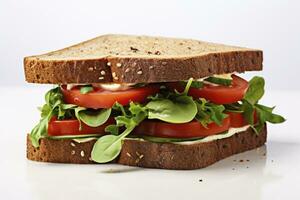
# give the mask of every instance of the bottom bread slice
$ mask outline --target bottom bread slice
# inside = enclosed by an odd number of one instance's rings
[[[266,125],[258,136],[250,127],[245,131],[237,133],[230,137],[203,143],[184,144],[164,143],[157,143],[146,141],[127,139],[124,140],[121,152],[118,158],[113,161],[113,162],[126,165],[150,168],[173,169],[196,169],[206,167],[226,157],[262,146],[266,142],[267,132]],[[94,140],[82,143],[78,143],[70,139],[57,140],[42,138],[38,148],[33,147],[27,134],[27,158],[31,160],[38,161],[60,163],[67,163],[90,164],[94,163],[90,157],[92,148],[96,140]]]

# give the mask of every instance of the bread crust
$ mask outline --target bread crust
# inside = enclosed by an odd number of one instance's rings
[[[128,139],[124,140],[120,155],[113,162],[125,165],[135,166],[149,168],[172,169],[183,170],[204,168],[220,160],[235,154],[256,148],[263,145],[266,141],[267,135],[266,125],[259,135],[256,135],[251,128],[227,138],[203,143],[190,144],[158,143],[153,142]],[[31,160],[37,161],[61,163],[67,163],[90,164],[94,163],[90,158],[90,154],[95,140],[83,143],[77,143],[70,139],[59,140],[41,139],[39,149],[32,146],[29,136],[27,136],[27,158]]]
[[[54,53],[67,51],[68,48],[43,55],[26,57],[24,59],[24,68],[26,81],[32,83],[48,83],[55,84],[78,83],[139,83],[166,82],[186,80],[192,77],[197,79],[216,74],[262,70],[263,54],[261,50],[241,48],[242,47],[234,47],[218,44],[213,44],[214,51],[209,48],[198,54],[189,54],[169,56],[164,56],[163,54],[147,56],[135,56],[131,54],[119,56],[117,55],[99,55],[99,58],[61,59],[47,59],[47,55],[51,56]],[[69,47],[69,48],[78,47],[92,41],[94,39]],[[199,46],[203,46],[212,44],[199,41]],[[108,38],[114,38],[115,36],[102,36]],[[117,36],[119,37],[135,37],[133,36]],[[182,42],[191,40],[179,40]],[[149,39],[154,39],[151,37],[146,37]],[[174,43],[178,41],[174,38]]]

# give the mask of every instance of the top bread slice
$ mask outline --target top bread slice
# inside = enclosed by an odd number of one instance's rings
[[[186,80],[192,77],[197,79],[216,74],[262,70],[263,55],[261,50],[251,49],[187,39],[179,39],[159,37],[122,35],[103,35],[67,48],[41,55],[24,57],[24,66],[26,81],[34,83],[47,83],[56,84],[79,83],[137,83],[168,82]]]

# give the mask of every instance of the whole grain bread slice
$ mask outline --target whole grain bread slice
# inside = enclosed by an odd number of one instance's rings
[[[120,164],[150,168],[173,169],[196,169],[206,167],[220,160],[235,154],[256,148],[263,145],[266,141],[267,133],[266,126],[257,136],[251,128],[227,138],[204,143],[188,144],[160,143],[128,139],[124,140],[121,152],[118,158],[112,161]],[[94,163],[90,158],[91,151],[94,144],[95,140],[83,143],[78,143],[70,139],[61,140],[41,139],[40,148],[34,148],[28,136],[27,139],[27,158],[31,160],[37,161],[61,163],[77,163],[81,164]]]
[[[40,55],[24,57],[24,66],[26,81],[34,83],[50,83],[55,84],[78,83],[108,83],[112,82],[121,83],[137,83],[166,82],[186,80],[192,77],[196,79],[216,74],[261,70],[262,68],[263,55],[261,50],[251,49],[212,43],[195,40],[159,37],[120,35],[103,35],[67,48]]]

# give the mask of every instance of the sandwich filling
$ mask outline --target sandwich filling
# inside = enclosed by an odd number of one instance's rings
[[[45,104],[40,108],[41,114],[41,120],[33,129],[30,134],[30,138],[34,147],[38,147],[40,138],[61,139],[72,139],[82,142],[96,139],[91,155],[92,160],[99,163],[104,163],[114,160],[119,154],[122,147],[122,142],[125,138],[147,140],[154,142],[169,142],[183,144],[190,144],[194,141],[206,142],[230,136],[249,127],[259,134],[264,127],[266,122],[279,123],[286,121],[283,117],[273,113],[274,107],[270,107],[260,104],[259,101],[264,94],[264,87],[265,83],[263,78],[255,76],[249,82],[234,74],[207,77],[199,80],[191,79],[179,82],[126,84],[101,84],[59,85],[45,94]]]

